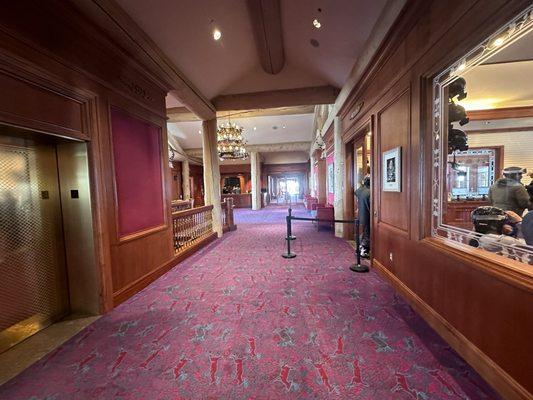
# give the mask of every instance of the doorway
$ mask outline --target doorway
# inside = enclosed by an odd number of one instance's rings
[[[272,200],[276,200],[276,204],[294,204],[300,201],[303,192],[302,179],[299,175],[269,175],[268,180],[270,189],[270,196]]]
[[[33,334],[74,312],[85,315],[96,315],[99,310],[98,286],[96,277],[86,144],[0,125],[0,269],[2,276],[0,283],[0,352],[4,351]]]
[[[359,129],[352,140],[346,144],[346,158],[345,163],[347,182],[347,188],[345,196],[345,219],[353,219],[359,216],[358,200],[354,192],[361,187],[365,176],[370,176],[372,172],[372,150],[373,148],[371,122]],[[354,240],[354,234],[352,230],[344,230],[344,238],[350,240]]]

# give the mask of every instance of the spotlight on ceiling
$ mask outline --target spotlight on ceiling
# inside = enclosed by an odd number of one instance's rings
[[[216,41],[220,40],[222,36],[222,34],[220,30],[216,29],[214,29],[213,34],[213,39]]]
[[[318,19],[314,19],[312,23],[313,23],[313,25],[316,29],[320,29],[321,28],[321,24]]]
[[[254,126],[253,129],[254,131],[257,130],[257,127]]]
[[[203,132],[200,130],[197,132],[200,134]]]

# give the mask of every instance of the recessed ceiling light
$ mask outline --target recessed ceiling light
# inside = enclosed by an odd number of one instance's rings
[[[213,32],[213,39],[216,41],[220,40],[222,36],[222,34],[220,30],[216,29]]]
[[[316,29],[320,29],[321,28],[321,24],[318,19],[314,19],[312,23],[313,23],[313,25]]]
[[[257,130],[257,127],[254,126],[253,129],[254,131]]]
[[[284,125],[281,127],[284,129],[287,127]]]
[[[200,134],[203,132],[200,130],[197,132]]]

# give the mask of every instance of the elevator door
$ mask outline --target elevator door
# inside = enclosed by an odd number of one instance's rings
[[[6,349],[67,314],[69,308],[68,291],[62,230],[61,209],[55,146],[49,145],[24,146],[14,145],[6,137],[0,137],[0,339],[0,353]]]

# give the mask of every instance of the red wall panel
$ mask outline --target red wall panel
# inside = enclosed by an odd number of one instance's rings
[[[111,117],[116,188],[118,207],[118,230],[121,237],[159,226],[164,225],[164,207],[161,166],[161,132],[159,127],[131,116],[117,109],[111,109]]]

